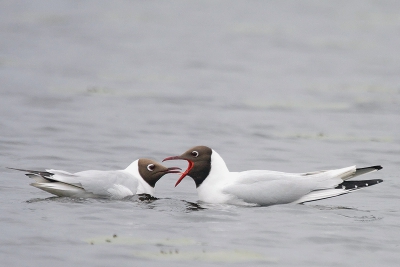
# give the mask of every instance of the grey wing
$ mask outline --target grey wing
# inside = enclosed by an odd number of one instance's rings
[[[225,187],[223,191],[239,199],[249,203],[256,203],[265,206],[270,205],[290,203],[298,199],[311,191],[312,185],[308,181],[300,182],[297,174],[290,174],[268,171],[246,171],[239,174],[235,182]]]
[[[40,175],[44,178],[54,181],[60,182],[78,187],[82,188],[82,184],[79,181],[78,176],[75,175],[75,174],[60,170],[48,169],[47,168],[46,173],[51,173],[51,176],[46,176]]]
[[[74,174],[76,178],[85,190],[86,191],[100,196],[118,198],[122,198],[136,194],[138,186],[138,180],[134,176],[122,171],[101,171],[92,170],[88,171],[84,171],[80,172]]]
[[[27,172],[26,175],[35,181],[31,185],[38,188],[58,196],[83,197],[93,197],[92,193],[87,193],[77,179],[76,175],[63,171],[51,170],[41,171],[27,170],[23,169],[9,168],[12,169]]]
[[[136,178],[128,173],[120,171],[98,171],[92,170],[75,173],[71,173],[64,171],[51,169],[44,171],[39,171],[11,168],[12,169],[27,172],[27,176],[35,180],[31,185],[53,194],[60,196],[79,197],[101,197],[122,198],[136,194],[138,186],[138,182]]]
[[[345,181],[354,178],[354,177],[366,174],[372,172],[382,169],[381,165],[377,165],[373,166],[360,168],[356,168],[356,166],[351,166],[347,168],[345,168],[334,170],[325,170],[310,172],[304,173],[302,173],[299,175],[306,176],[321,174],[340,171],[345,170],[345,172],[341,174],[341,179]]]
[[[294,202],[313,191],[318,190],[332,189],[342,183],[344,179],[351,175],[355,172],[355,166],[329,171],[315,172],[311,174],[287,173],[261,170],[247,171],[238,173],[233,182],[225,187],[224,192],[228,194],[233,195],[247,202],[257,203],[261,205],[265,205],[282,204]]]
[[[22,169],[14,168],[8,168],[11,169],[26,172],[27,172],[27,176],[35,180],[36,183],[46,183],[59,182],[78,187],[81,187],[81,185],[74,174],[65,171],[57,170],[53,170],[39,171]]]

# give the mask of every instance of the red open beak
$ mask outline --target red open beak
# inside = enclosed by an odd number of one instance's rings
[[[182,158],[179,156],[171,156],[173,157],[168,157],[163,160],[163,162],[169,160],[187,160],[188,162],[188,166],[184,173],[183,172],[181,176],[178,180],[175,185],[175,188],[183,179],[190,171],[193,168],[194,164],[191,160],[186,159]]]
[[[164,172],[169,173],[181,173],[181,168],[177,167],[170,167]]]

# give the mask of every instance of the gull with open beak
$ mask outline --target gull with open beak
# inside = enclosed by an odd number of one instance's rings
[[[356,190],[380,183],[381,179],[350,181],[348,180],[357,176],[382,169],[382,166],[374,166],[363,168],[357,168],[353,166],[339,169],[309,172],[305,173],[289,173],[265,170],[252,170],[240,172],[230,172],[221,156],[214,150],[206,146],[197,146],[188,150],[179,156],[166,157],[163,161],[170,160],[185,160],[189,162],[188,167],[175,184],[176,187],[184,177],[189,176],[193,179],[196,185],[199,199],[204,202],[211,203],[252,204],[266,206],[271,205],[293,203],[301,203],[333,197],[356,191]]]

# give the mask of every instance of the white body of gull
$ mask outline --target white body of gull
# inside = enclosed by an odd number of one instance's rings
[[[83,198],[107,198],[120,199],[137,194],[145,194],[154,195],[154,188],[157,181],[163,176],[168,173],[179,173],[180,168],[174,167],[167,168],[160,164],[150,159],[138,159],[129,165],[126,169],[122,170],[108,171],[90,170],[73,173],[65,172],[67,171],[49,169],[45,171],[38,171],[10,168],[16,170],[27,172],[27,176],[35,180],[31,185],[57,196]]]
[[[265,170],[252,170],[240,172],[230,172],[221,156],[217,152],[210,148],[205,146],[198,146],[190,149],[181,155],[177,156],[169,157],[163,160],[187,160],[189,164],[187,169],[178,180],[175,186],[179,184],[186,175],[192,177],[196,184],[199,199],[204,202],[211,203],[252,204],[267,206],[271,205],[293,203],[301,203],[323,199],[337,196],[355,191],[361,188],[373,185],[383,181],[379,179],[356,181],[346,181],[354,177],[381,169],[381,166],[374,166],[363,168],[357,168],[354,166],[338,169],[303,173],[289,173]]]

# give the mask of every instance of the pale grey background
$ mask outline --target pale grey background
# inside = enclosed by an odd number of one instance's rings
[[[215,265],[264,266],[271,262],[275,266],[398,266],[400,259],[399,167],[400,163],[400,2],[396,1],[0,1],[0,260],[4,266],[189,266]],[[346,196],[303,205],[248,208],[229,206],[206,206],[200,211],[186,201],[197,202],[197,197],[193,181],[186,179],[176,188],[172,187],[178,175],[168,175],[156,185],[158,201],[147,203],[135,199],[124,201],[76,200],[57,198],[30,186],[28,177],[4,167],[63,169],[69,171],[124,168],[139,157],[149,157],[159,160],[200,144],[211,146],[223,156],[231,170],[266,169],[295,172],[350,166],[383,165],[384,169],[365,178],[383,178],[384,183]],[[169,167],[174,164],[185,167],[185,162],[168,162]]]

